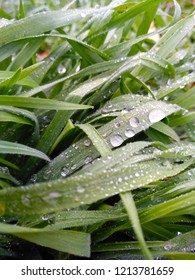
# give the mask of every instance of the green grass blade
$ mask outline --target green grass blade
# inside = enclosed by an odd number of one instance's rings
[[[145,242],[141,226],[138,215],[134,200],[133,199],[131,192],[126,192],[128,193],[121,193],[120,196],[127,212],[133,228],[140,245],[141,248],[146,259],[152,260],[153,258]]]
[[[29,120],[20,116],[18,116],[8,112],[1,112],[0,110],[0,122],[12,122],[24,124],[33,125],[33,123]]]
[[[60,101],[56,100],[52,100],[40,98],[26,97],[13,96],[9,96],[3,95],[5,96],[0,96],[0,104],[3,105],[20,107],[27,108],[45,109],[52,110],[76,110],[87,109],[91,108],[91,106],[76,104],[65,102]]]
[[[101,156],[108,156],[106,155],[110,154],[111,150],[107,143],[106,143],[104,139],[98,132],[94,127],[89,124],[79,124],[81,125],[76,125],[80,128],[85,132],[93,144],[96,148],[98,152],[99,152]]]
[[[1,139],[0,144],[0,153],[3,154],[19,154],[33,156],[38,157],[47,161],[50,161],[50,159],[43,153],[42,152],[24,145],[16,143],[9,142],[7,141],[2,141]]]
[[[85,204],[92,203],[105,198],[110,197],[119,193],[124,192],[142,187],[152,182],[178,174],[192,164],[192,161],[186,161],[182,164],[167,164],[167,160],[161,159],[163,160],[149,160],[132,164],[130,160],[123,164],[123,166],[119,165],[112,169],[105,170],[104,162],[100,171],[94,173],[90,170],[85,169],[85,172],[78,175],[72,176],[64,180],[60,179],[49,182],[42,183],[38,183],[24,187],[14,188],[8,188],[5,190],[0,191],[0,206],[2,214],[11,215],[14,213],[19,216],[29,216],[37,214],[44,214],[53,212],[64,209],[73,208]],[[123,158],[124,152],[123,150],[121,155]],[[193,203],[193,197],[190,201]],[[163,206],[163,211],[169,211],[164,209]],[[38,209],[35,205],[39,205]]]
[[[4,44],[10,42],[22,39],[31,36],[35,36],[52,30],[60,27],[68,25],[71,23],[76,22],[83,19],[84,15],[86,19],[97,12],[101,12],[101,9],[97,9],[79,9],[71,10],[64,12],[63,10],[55,11],[49,11],[35,14],[31,16],[17,21],[1,28],[0,40],[0,44]],[[40,24],[41,21],[41,26]]]
[[[0,226],[0,232],[2,233],[11,234],[28,241],[35,243],[39,245],[57,250],[62,252],[66,252],[72,254],[88,257],[90,256],[90,238],[89,234],[82,232],[65,230],[63,231],[50,231],[38,229],[15,226],[1,223]]]

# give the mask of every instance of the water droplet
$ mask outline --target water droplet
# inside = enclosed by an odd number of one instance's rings
[[[52,198],[56,198],[61,196],[62,195],[58,192],[53,192],[49,193],[49,196]]]
[[[46,170],[43,177],[45,178],[43,179],[48,179],[50,176],[52,172],[51,170]]]
[[[122,115],[129,113],[130,110],[126,108],[124,108],[121,112]]]
[[[130,125],[135,128],[139,126],[139,122],[140,123],[138,118],[136,117],[132,117],[129,121]]]
[[[61,176],[64,177],[66,177],[68,175],[69,171],[66,167],[63,167],[61,172]]]
[[[117,181],[119,183],[121,183],[123,181],[122,177],[119,177]]]
[[[84,140],[84,145],[88,147],[89,146],[91,145],[91,141],[89,139],[85,139],[87,140]]]
[[[65,73],[66,72],[66,68],[61,64],[59,64],[57,68],[57,72],[61,75]]]
[[[84,161],[85,164],[89,164],[92,160],[92,157],[86,157],[86,159]]]
[[[165,112],[160,109],[152,109],[154,110],[150,111],[149,115],[149,119],[151,123],[155,123],[159,121],[165,117],[166,116]]]
[[[47,221],[48,220],[48,216],[47,215],[43,215],[41,218],[42,220]]]
[[[164,245],[164,249],[167,251],[169,251],[172,247],[173,246],[169,243],[167,243]]]
[[[119,128],[121,124],[118,122],[117,122],[113,125],[117,128]]]
[[[177,234],[178,236],[182,235],[182,232],[178,231]]]
[[[86,17],[86,13],[82,12],[81,13],[81,17],[84,18]]]
[[[125,136],[128,138],[130,138],[134,136],[135,134],[135,132],[133,130],[129,129],[128,128],[125,132]]]
[[[85,190],[85,188],[81,186],[78,186],[77,189],[78,194],[79,193],[83,193]]]
[[[119,135],[113,135],[110,140],[110,142],[113,147],[117,147],[121,145],[123,142],[123,138]]]
[[[30,179],[31,184],[32,183],[36,183],[37,179],[37,174],[33,174]]]
[[[72,168],[70,169],[75,170],[77,166],[75,165],[77,164],[75,164],[70,167]]]

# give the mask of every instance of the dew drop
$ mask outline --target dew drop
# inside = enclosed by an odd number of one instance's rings
[[[139,126],[139,122],[140,123],[138,118],[136,117],[132,117],[129,121],[130,125],[135,128]]]
[[[123,138],[119,135],[113,135],[110,140],[110,142],[113,147],[117,147],[121,145],[123,142]]]
[[[61,172],[61,176],[64,177],[66,177],[68,175],[69,171],[66,167],[63,167]]]
[[[124,115],[128,113],[129,113],[130,110],[126,108],[124,108],[121,112],[122,115]]]
[[[81,12],[81,17],[84,18],[86,17],[86,14],[83,12]]]
[[[32,183],[36,183],[37,179],[37,174],[33,174],[30,179],[31,184]]]
[[[84,145],[88,147],[89,146],[91,145],[91,141],[89,139],[85,139],[87,140],[84,140]]]
[[[61,196],[62,195],[58,192],[53,192],[49,193],[49,196],[52,198],[56,198]]]
[[[42,220],[47,221],[48,220],[48,216],[47,215],[43,215],[41,218]]]
[[[78,194],[79,193],[83,193],[85,190],[85,188],[81,186],[78,186],[77,189]]]
[[[117,180],[118,183],[121,183],[123,181],[122,177],[119,177]]]
[[[166,116],[165,112],[160,109],[152,109],[154,110],[150,111],[149,115],[149,119],[151,123],[155,123],[159,121],[165,117]]]
[[[167,251],[169,251],[172,247],[173,246],[169,243],[167,243],[164,245],[164,249]]]
[[[45,178],[43,179],[48,179],[50,176],[52,172],[51,170],[46,170],[43,176]]]
[[[57,72],[61,75],[65,73],[66,73],[66,68],[61,64],[59,64],[57,68]]]
[[[135,134],[135,132],[134,131],[130,129],[126,129],[125,134],[126,137],[129,138],[133,137]]]
[[[86,159],[84,161],[85,164],[89,164],[92,160],[92,158],[90,157],[86,157]]]
[[[121,127],[120,126],[120,123],[118,122],[117,122],[113,125],[117,128]]]
[[[70,167],[72,168],[70,169],[75,170],[77,166],[75,165],[77,164],[75,164]]]

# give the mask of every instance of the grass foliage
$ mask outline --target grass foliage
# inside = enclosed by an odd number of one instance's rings
[[[1,1],[0,17],[0,171],[0,259],[72,259],[79,258],[102,259],[195,259],[195,142],[195,92],[194,31],[195,17],[192,1],[129,0],[99,0],[57,1],[45,0],[21,1]]]

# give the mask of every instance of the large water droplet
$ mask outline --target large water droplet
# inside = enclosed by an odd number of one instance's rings
[[[165,117],[166,116],[165,112],[160,109],[152,109],[154,110],[150,111],[149,115],[149,119],[151,123],[155,123],[159,121]]]
[[[129,129],[128,128],[125,132],[125,136],[128,138],[130,138],[134,136],[135,134],[135,132],[133,130]]]
[[[84,140],[84,145],[88,147],[89,146],[91,145],[91,141],[89,139],[85,139],[87,140]]]
[[[66,177],[68,175],[69,171],[66,167],[63,167],[61,172],[61,176],[64,177]]]
[[[132,127],[136,127],[135,128],[139,126],[139,122],[140,123],[138,118],[136,117],[132,117],[129,121],[129,122]]]
[[[57,69],[57,72],[61,75],[65,73],[66,72],[66,68],[61,64],[60,63]]]
[[[123,142],[123,138],[119,135],[113,135],[110,140],[110,142],[113,147],[117,147],[121,145]]]

